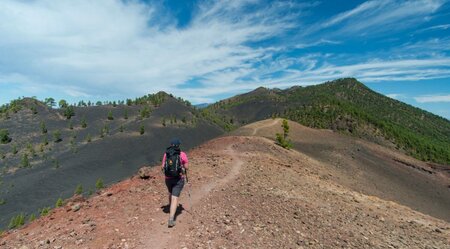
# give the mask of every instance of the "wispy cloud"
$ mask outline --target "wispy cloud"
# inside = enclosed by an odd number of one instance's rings
[[[399,100],[397,99],[402,99],[406,97],[406,95],[401,93],[392,93],[390,94],[386,94],[387,97],[395,99]]]
[[[445,94],[441,95],[426,95],[415,97],[414,98],[417,102],[422,103],[428,103],[445,102],[450,102],[450,94]]]
[[[180,29],[176,22],[160,5],[136,1],[106,0],[91,1],[83,0],[75,2],[67,0],[53,1],[49,0],[25,1],[3,0],[0,5],[0,87],[11,95],[46,95],[50,93],[76,98],[86,97],[93,98],[116,96],[123,98],[164,90],[195,101],[204,102],[223,95],[237,93],[261,86],[272,87],[288,87],[295,84],[307,85],[343,77],[356,77],[363,81],[419,80],[450,77],[450,57],[445,53],[448,49],[448,38],[444,37],[406,43],[395,51],[354,54],[343,52],[325,52],[322,48],[343,47],[348,39],[363,34],[367,31],[388,33],[403,26],[423,22],[440,8],[444,2],[438,0],[397,2],[384,0],[366,2],[352,9],[339,13],[328,19],[319,18],[306,26],[303,22],[309,10],[318,6],[316,2],[307,4],[287,1],[274,2],[269,4],[256,0],[201,1],[192,11],[192,19]]]
[[[350,34],[359,35],[366,35],[375,34],[379,32],[384,32],[388,29],[402,29],[408,27],[413,23],[422,22],[425,18],[439,9],[446,1],[440,0],[424,0],[402,1],[378,0],[376,1],[369,1],[365,2],[351,10],[341,13],[320,24],[319,28],[328,28],[332,27],[336,29],[333,35],[346,35]],[[337,24],[343,24],[338,27]]]

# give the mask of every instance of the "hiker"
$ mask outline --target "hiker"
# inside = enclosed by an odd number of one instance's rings
[[[165,175],[165,182],[169,192],[169,196],[170,214],[169,216],[168,227],[172,227],[175,226],[175,215],[178,204],[178,199],[183,188],[185,181],[186,170],[188,166],[188,159],[186,153],[181,151],[180,148],[181,143],[179,139],[175,138],[171,140],[170,145],[166,150],[163,156],[162,165],[162,170]]]

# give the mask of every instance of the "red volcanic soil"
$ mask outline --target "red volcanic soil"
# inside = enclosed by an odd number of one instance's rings
[[[302,152],[283,149],[267,138],[251,136],[230,136],[212,140],[188,152],[190,159],[189,183],[184,189],[181,197],[177,225],[173,228],[167,228],[168,214],[164,212],[167,201],[167,192],[162,174],[157,167],[150,169],[150,179],[144,180],[136,176],[106,188],[97,195],[86,200],[71,200],[63,207],[52,210],[50,214],[35,221],[21,229],[11,231],[0,237],[0,247],[5,248],[450,248],[450,224],[402,205],[373,196],[360,193],[336,181],[336,176],[324,169],[326,165]]]

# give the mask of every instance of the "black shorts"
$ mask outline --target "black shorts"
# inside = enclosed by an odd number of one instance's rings
[[[171,179],[166,179],[165,182],[169,192],[172,196],[179,197],[182,190],[184,186],[184,178],[169,178]]]

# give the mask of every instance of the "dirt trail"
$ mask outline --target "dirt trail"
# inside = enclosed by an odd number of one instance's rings
[[[185,201],[188,194],[188,190],[192,191],[191,194],[190,199],[186,214],[177,217],[177,225],[173,228],[168,228],[167,223],[168,215],[160,212],[159,211],[158,215],[153,217],[155,221],[151,223],[151,225],[148,229],[144,229],[140,235],[140,244],[138,248],[173,248],[175,244],[179,244],[179,238],[180,234],[187,234],[191,219],[195,219],[195,215],[192,211],[204,197],[211,193],[212,190],[223,186],[234,179],[240,172],[243,162],[239,157],[237,152],[233,148],[233,143],[227,146],[225,151],[232,159],[233,163],[230,170],[223,178],[209,182],[197,189],[191,190],[192,186],[185,185],[183,192]]]
[[[134,177],[113,185],[88,200],[72,201],[63,207],[52,210],[50,214],[35,221],[23,228],[9,232],[0,238],[0,248],[10,249],[17,248],[81,248],[103,248],[107,249],[130,248],[320,248],[450,248],[450,223],[428,216],[396,203],[354,191],[336,182],[337,176],[325,170],[325,165],[301,152],[283,149],[268,138],[252,136],[230,136],[212,140],[189,152],[191,186],[186,186],[179,200],[184,207],[177,218],[177,225],[173,228],[167,228],[168,214],[163,212],[167,201],[167,192],[162,175],[158,167],[149,170],[149,179],[145,180]],[[193,209],[189,203],[187,189],[191,190]],[[252,128],[245,130],[250,134]]]
[[[279,119],[274,119],[276,120],[272,120],[274,121],[268,124],[263,125],[255,127],[252,127],[253,131],[251,135],[254,136],[255,136],[260,129],[270,127],[276,125],[278,122],[279,124]]]

